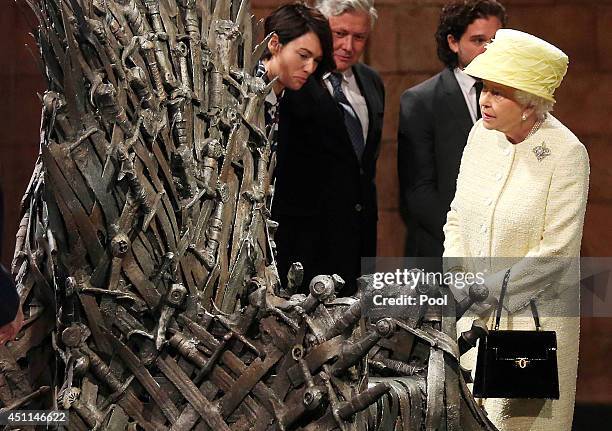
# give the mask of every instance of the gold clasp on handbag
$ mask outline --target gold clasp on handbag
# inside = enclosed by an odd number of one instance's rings
[[[515,364],[520,368],[523,369],[527,367],[529,365],[530,361],[528,358],[518,358],[515,360]]]

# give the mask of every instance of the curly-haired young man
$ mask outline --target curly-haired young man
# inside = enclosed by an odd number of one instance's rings
[[[441,268],[441,258],[443,250],[443,228],[455,191],[455,186],[462,154],[471,127],[480,116],[477,101],[479,90],[475,80],[464,73],[463,69],[478,55],[484,51],[485,44],[490,41],[498,29],[507,23],[505,8],[495,0],[463,0],[450,3],[443,7],[436,35],[438,57],[445,65],[444,70],[428,80],[407,90],[401,98],[398,140],[398,168],[400,184],[401,210],[407,225],[406,255],[413,257],[436,257],[429,269],[434,270]]]

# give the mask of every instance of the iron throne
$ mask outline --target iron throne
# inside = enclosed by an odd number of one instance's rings
[[[17,340],[0,349],[0,404],[3,409],[43,408],[69,411],[69,430],[354,430],[495,430],[468,392],[458,364],[460,350],[455,340],[455,310],[417,309],[400,319],[367,317],[361,310],[372,279],[360,278],[360,297],[336,298],[335,293],[344,281],[331,274],[307,280],[310,295],[293,294],[303,281],[299,263],[291,268],[288,286],[280,286],[274,260],[274,223],[269,217],[273,155],[265,130],[262,105],[270,86],[250,75],[266,44],[254,45],[254,28],[248,0],[26,0],[38,19],[37,38],[48,88],[42,97],[40,155],[24,198],[13,266],[27,321]]]

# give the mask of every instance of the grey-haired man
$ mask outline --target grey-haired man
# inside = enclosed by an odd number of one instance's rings
[[[312,277],[319,274],[339,274],[346,282],[346,287],[340,294],[353,294],[356,290],[356,280],[361,272],[361,258],[375,256],[377,214],[376,191],[374,180],[382,129],[384,105],[384,88],[381,78],[373,69],[359,62],[377,15],[372,0],[319,0],[316,5],[329,20],[334,40],[334,59],[338,69],[319,80],[312,78],[298,91],[288,91],[281,102],[280,111],[276,176],[276,189],[272,213],[279,226],[276,236],[278,269],[281,279],[285,279],[289,266],[294,262],[302,262],[305,272],[305,282],[302,288],[305,293]]]

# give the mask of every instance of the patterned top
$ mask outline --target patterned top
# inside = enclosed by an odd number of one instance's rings
[[[271,90],[264,101],[264,113],[266,129],[266,134],[271,141],[272,149],[276,150],[278,127],[278,107],[283,93],[278,97],[273,90]],[[270,81],[263,61],[259,61],[256,68],[254,75],[256,77],[262,78],[267,85]]]

